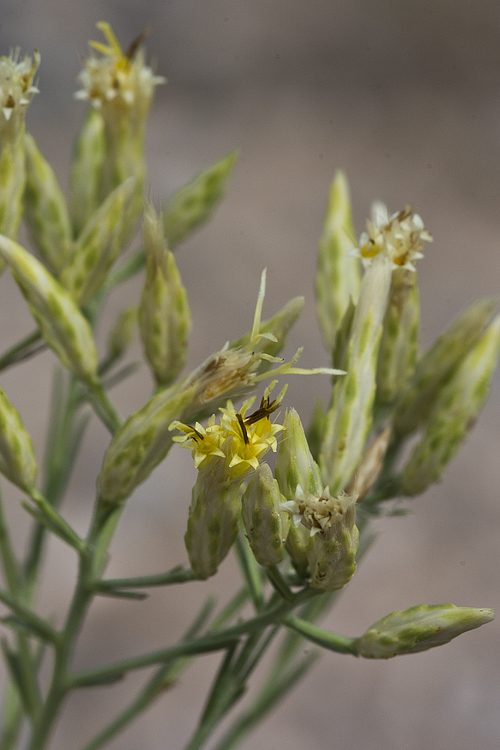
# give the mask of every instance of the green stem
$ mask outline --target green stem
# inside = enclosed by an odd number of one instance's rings
[[[110,579],[104,579],[96,581],[92,584],[94,589],[98,593],[107,593],[111,591],[118,591],[127,589],[151,587],[175,584],[198,580],[191,569],[179,566],[168,572],[147,576],[126,578]]]
[[[113,434],[120,428],[122,421],[105,391],[100,384],[94,384],[88,386],[88,399],[97,415],[112,434]]]
[[[42,342],[40,330],[36,330],[9,349],[0,357],[0,371],[5,369],[33,355],[46,348],[46,344]]]
[[[219,650],[229,647],[242,636],[261,629],[267,625],[276,623],[309,598],[320,593],[311,589],[305,589],[294,595],[293,602],[276,602],[261,614],[223,630],[217,630],[199,639],[190,641],[182,641],[176,645],[128,659],[123,661],[93,670],[76,674],[72,679],[72,686],[77,687],[84,687],[88,685],[106,680],[118,679],[127,672],[167,661],[182,656]]]

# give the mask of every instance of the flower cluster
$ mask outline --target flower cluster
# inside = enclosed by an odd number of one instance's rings
[[[332,538],[340,526],[347,526],[352,529],[356,518],[355,508],[357,496],[350,496],[343,492],[337,497],[332,497],[327,486],[319,496],[310,493],[306,494],[299,484],[295,493],[295,500],[282,502],[281,507],[292,515],[293,521],[296,528],[301,524],[310,531],[310,536],[320,535],[322,539],[328,540]]]
[[[408,206],[389,217],[387,209],[384,204],[377,202],[372,205],[372,219],[367,221],[367,230],[360,235],[359,248],[353,251],[353,255],[360,257],[365,266],[369,265],[374,257],[382,253],[390,260],[394,268],[404,268],[415,272],[415,267],[413,262],[423,257],[422,251],[423,243],[432,241],[432,236],[426,231],[421,217]]]

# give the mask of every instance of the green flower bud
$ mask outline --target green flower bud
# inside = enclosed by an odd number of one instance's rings
[[[119,503],[131,495],[135,488],[145,480],[156,466],[164,459],[172,445],[173,437],[168,428],[173,421],[184,416],[193,398],[192,390],[183,389],[176,385],[157,394],[142,408],[130,416],[114,435],[105,453],[101,472],[98,478],[98,489],[101,500],[107,503]]]
[[[81,307],[91,299],[105,281],[109,270],[121,251],[124,224],[127,220],[127,211],[135,189],[135,180],[132,176],[112,191],[88,221],[74,244],[73,252],[61,275],[61,282]]]
[[[226,185],[236,162],[237,152],[232,152],[198,175],[191,181],[176,191],[167,204],[162,212],[165,236],[171,248],[175,247],[188,236],[191,232],[210,219],[224,195]]]
[[[156,214],[152,205],[148,204],[145,210],[143,226],[143,243],[147,258],[147,267],[139,311],[139,326],[145,354],[158,385],[164,387],[172,382],[183,368],[186,360],[187,340],[191,324],[191,317],[187,297],[173,254],[169,250],[164,238],[161,220]]]
[[[76,141],[73,159],[71,166],[71,190],[70,207],[75,236],[79,236],[83,228],[97,208],[100,202],[100,188],[105,151],[104,128],[104,122],[101,113],[92,108],[88,112]]]
[[[343,172],[337,171],[331,187],[329,201],[323,232],[319,247],[318,262],[315,284],[317,307],[317,315],[324,344],[327,350],[333,353],[336,346],[337,334],[350,301],[357,302],[361,281],[359,260],[349,255],[355,246],[349,191],[347,180]]]
[[[189,510],[188,525],[184,539],[192,570],[198,578],[205,579],[215,574],[219,565],[224,559],[235,541],[238,531],[238,523],[241,507],[239,492],[241,481],[227,483],[223,481],[213,471],[214,461],[207,468],[200,471],[192,492],[192,502]]]
[[[379,352],[377,375],[377,404],[381,406],[391,404],[406,385],[415,370],[418,353],[418,339],[420,314],[419,307],[419,297],[416,273],[406,269],[398,269],[393,272],[389,302],[384,319],[382,339]]]
[[[0,471],[14,484],[24,491],[30,493],[36,485],[37,464],[35,458],[31,439],[22,422],[20,415],[7,398],[4,391],[0,387]]]
[[[403,611],[395,611],[373,624],[369,630],[357,640],[357,654],[366,658],[389,658],[402,654],[416,653],[447,643],[460,634],[492,621],[495,617],[492,609],[460,607],[450,604],[441,605],[418,605]]]
[[[44,262],[52,273],[57,276],[65,265],[72,248],[72,235],[70,221],[65,199],[54,171],[39,151],[33,138],[28,133],[25,137],[26,167],[25,210],[25,217],[31,240]]]
[[[109,358],[114,361],[123,356],[131,344],[137,332],[138,314],[138,308],[133,304],[122,311],[109,335],[107,347]]]
[[[387,305],[392,273],[391,263],[383,254],[379,254],[368,268],[363,278],[360,294],[352,325],[351,337],[346,356],[347,375],[336,382],[333,390],[331,406],[327,414],[325,431],[320,456],[320,464],[323,483],[328,485],[334,494],[348,485],[361,458],[373,418],[373,404],[375,394],[377,359],[382,331],[382,324]]]
[[[497,305],[497,300],[487,298],[473,305],[463,312],[437,340],[417,364],[414,375],[396,408],[394,419],[394,427],[397,437],[403,437],[412,433],[427,420],[441,387],[451,376],[461,361],[478,340],[485,326],[488,322]]]
[[[35,51],[33,61],[28,55],[19,61],[19,47],[13,52],[0,60],[0,233],[16,240],[23,209],[23,195],[25,183],[25,164],[24,141],[26,111],[34,95],[38,90],[32,83],[40,61],[39,53]]]
[[[258,563],[265,567],[277,565],[283,558],[285,541],[288,533],[289,515],[280,508],[281,503],[284,499],[279,490],[278,483],[273,477],[271,469],[267,463],[261,463],[249,483],[242,497],[242,517],[246,532],[251,548]]]
[[[300,418],[296,410],[292,408],[286,411],[283,427],[284,431],[284,438],[280,443],[275,473],[281,492],[287,501],[295,501],[297,488],[299,485],[305,493],[321,495],[322,487],[318,467],[312,456]]]
[[[309,578],[310,571],[309,569],[308,550],[310,539],[310,532],[304,526],[300,525],[296,526],[292,523],[290,524],[285,546],[294,567],[300,577],[305,580]]]
[[[468,431],[473,425],[488,394],[490,380],[497,362],[500,345],[500,317],[497,317],[476,344],[463,359],[448,382],[441,387],[426,425],[424,434],[420,442],[416,444],[402,473],[401,488],[406,495],[414,495],[422,493],[432,483],[438,480],[445,466],[456,452]]]
[[[77,377],[90,384],[95,384],[98,361],[95,345],[91,329],[87,320],[81,313],[70,295],[51,275],[40,262],[17,243],[5,237],[0,236],[0,256],[10,267],[12,274],[27,301],[30,311],[40,327],[43,338],[49,347],[53,349],[63,365]]]

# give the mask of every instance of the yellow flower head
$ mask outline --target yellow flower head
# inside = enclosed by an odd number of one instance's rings
[[[33,79],[38,68],[40,60],[40,54],[35,50],[33,58],[26,56],[20,60],[20,49],[16,48],[8,57],[3,56],[0,60],[0,108],[2,113],[0,117],[0,137],[2,137],[7,127],[7,123],[11,123],[11,127],[18,127],[24,118],[27,108],[33,97],[39,90],[33,83]]]
[[[371,263],[372,258],[380,254],[385,254],[395,268],[404,268],[415,272],[414,261],[423,257],[422,250],[424,242],[432,242],[432,237],[426,230],[420,216],[414,212],[409,206],[389,217],[386,206],[380,203],[374,203],[372,207],[372,219],[367,221],[367,231],[361,234],[359,242],[359,248],[351,253],[360,258],[365,266]]]
[[[259,408],[254,412],[246,416],[256,397],[252,397],[245,401],[238,413],[230,400],[227,405],[219,411],[223,412],[218,425],[215,421],[215,414],[210,418],[205,429],[198,422],[194,427],[174,421],[168,429],[177,429],[185,434],[173,439],[191,450],[196,468],[203,470],[211,464],[210,469],[220,475],[221,480],[231,480],[243,478],[249,471],[257,469],[261,460],[270,449],[276,452],[277,446],[276,434],[284,428],[270,421],[269,417],[279,406],[286,390],[286,385],[277,398],[271,401],[268,395],[277,381],[273,381],[265,392]]]
[[[124,111],[129,117],[135,115],[140,122],[144,121],[149,110],[155,86],[166,81],[163,77],[154,75],[152,69],[145,65],[144,54],[141,44],[147,31],[141,33],[131,45],[127,52],[123,51],[109,23],[100,22],[96,25],[104,34],[107,44],[92,41],[89,46],[103,54],[100,58],[93,56],[85,60],[84,67],[78,78],[84,87],[75,94],[75,98],[88,100],[94,108],[102,111],[105,117],[107,111]]]

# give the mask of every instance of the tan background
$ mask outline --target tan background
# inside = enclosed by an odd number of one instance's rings
[[[65,184],[72,142],[85,108],[72,100],[76,76],[97,20],[110,20],[125,47],[147,24],[153,27],[147,46],[169,83],[158,91],[147,140],[151,197],[162,200],[191,176],[236,146],[242,151],[227,199],[212,225],[192,238],[179,252],[178,260],[193,308],[190,367],[250,326],[262,267],[269,268],[265,316],[296,294],[306,295],[306,310],[290,341],[289,353],[305,343],[304,365],[327,364],[314,320],[313,284],[315,256],[329,185],[335,169],[343,166],[350,178],[357,231],[361,231],[372,199],[384,199],[392,212],[411,202],[436,238],[420,268],[425,345],[469,302],[499,289],[500,107],[500,7],[497,2],[458,0],[329,0],[175,0],[125,1],[2,0],[0,18],[1,52],[16,44],[41,51],[40,90],[27,117],[29,127]],[[498,622],[438,650],[381,664],[328,654],[286,702],[242,746],[247,750],[399,749],[496,750],[500,743],[500,668]],[[327,623],[340,632],[356,635],[389,611],[423,602],[500,607],[499,582],[500,391],[497,377],[489,404],[474,432],[440,484],[412,504],[413,515],[380,523],[380,537]],[[170,644],[184,631],[206,591],[217,590],[224,601],[238,578],[229,560],[212,583],[154,592],[145,604],[100,600],[92,611],[77,658],[80,668]],[[186,559],[182,543],[193,473],[188,453],[174,452],[131,500],[113,551],[110,574],[134,575],[165,570]],[[142,720],[109,745],[114,750],[175,750],[188,741],[218,657],[204,657]],[[52,750],[76,750],[132,692],[142,673],[113,688],[82,692],[70,701]],[[41,457],[53,356],[49,353],[2,376],[2,385],[23,414]],[[83,533],[107,434],[97,422],[88,433],[65,512]],[[53,544],[41,602],[44,612],[61,611],[73,581],[74,559],[58,544]],[[3,309],[0,326],[1,350],[33,328],[9,277],[0,280]],[[318,393],[327,398],[326,380],[295,379],[286,400],[307,416]],[[145,371],[113,395],[124,416],[140,406],[149,395],[150,382]],[[20,549],[25,541],[25,519],[17,504],[18,494],[6,489]],[[131,283],[110,307],[110,315],[138,293],[138,283]]]

